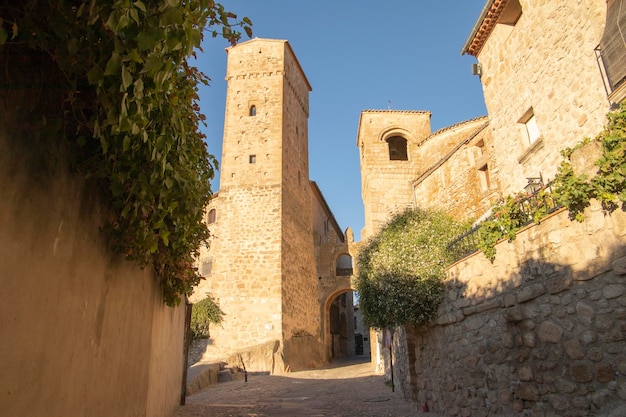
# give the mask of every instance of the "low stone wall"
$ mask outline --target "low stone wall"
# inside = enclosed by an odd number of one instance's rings
[[[427,405],[430,410],[450,416],[609,416],[626,415],[620,407],[626,400],[626,214],[620,211],[606,216],[597,205],[587,210],[585,223],[571,222],[564,210],[520,232],[514,241],[498,243],[495,262],[491,263],[480,252],[448,268],[447,296],[442,305],[436,323],[428,327],[408,328],[396,337],[396,357],[405,357],[405,363],[399,360],[394,369],[398,387],[404,391],[406,397]]]

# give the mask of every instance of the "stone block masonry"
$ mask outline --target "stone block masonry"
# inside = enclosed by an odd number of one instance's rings
[[[409,369],[399,370],[401,385],[406,397],[428,404],[431,411],[444,412],[448,416],[505,416],[516,415],[580,417],[617,415],[619,408],[626,400],[626,225],[626,213],[620,212],[605,216],[597,206],[587,210],[585,223],[571,222],[564,211],[521,232],[514,241],[498,243],[496,258],[493,265],[480,253],[460,261],[448,270],[448,291],[436,323],[428,327],[407,329],[402,343],[411,362]]]

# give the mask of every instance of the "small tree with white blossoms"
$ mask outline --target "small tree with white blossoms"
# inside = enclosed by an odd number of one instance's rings
[[[394,216],[378,234],[369,240],[359,253],[358,260],[359,273],[356,279],[356,289],[359,294],[359,306],[368,325],[380,329],[409,324],[418,325],[428,323],[435,315],[444,293],[444,268],[451,263],[450,255],[446,248],[447,244],[456,236],[462,232],[464,225],[454,220],[442,212],[419,209],[411,209],[401,214]]]

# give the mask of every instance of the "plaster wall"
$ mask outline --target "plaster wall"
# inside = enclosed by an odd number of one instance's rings
[[[0,119],[0,284],[4,296],[0,308],[0,413],[6,417],[127,416],[168,417],[177,407],[181,398],[183,368],[184,305],[172,309],[164,304],[158,283],[148,270],[142,270],[112,254],[99,230],[104,214],[101,210],[97,193],[74,175],[69,175],[61,147],[50,153],[42,152],[46,138],[40,129],[43,113],[51,124],[59,107],[55,93],[26,90],[2,95]],[[61,140],[52,136],[52,142]]]

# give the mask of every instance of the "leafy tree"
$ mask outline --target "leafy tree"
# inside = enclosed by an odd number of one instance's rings
[[[53,79],[55,87],[63,90],[62,117],[56,137],[68,149],[76,171],[96,181],[109,212],[104,230],[115,250],[143,267],[152,267],[161,284],[165,301],[170,305],[178,305],[182,294],[189,294],[201,278],[193,263],[200,246],[208,243],[209,231],[202,221],[204,209],[211,196],[210,182],[218,165],[215,157],[209,154],[200,128],[205,119],[198,107],[198,83],[208,84],[208,78],[188,62],[199,49],[205,32],[223,37],[234,45],[241,37],[240,28],[251,37],[251,22],[247,17],[240,20],[213,0],[32,0],[4,1],[0,5],[0,47],[26,55],[37,51],[56,67],[60,76]]]
[[[443,280],[445,267],[451,262],[450,254],[446,248],[447,244],[463,230],[464,225],[456,222],[442,212],[428,210],[414,209],[395,216],[385,225],[378,234],[369,240],[359,253],[357,261],[359,270],[356,280],[356,289],[359,294],[359,305],[365,320],[371,327],[382,328],[408,324],[425,324],[435,316],[444,292]]]
[[[206,298],[194,304],[193,303],[190,330],[193,339],[205,339],[210,337],[209,328],[210,324],[222,324],[224,313],[219,306],[218,302],[207,292]]]

